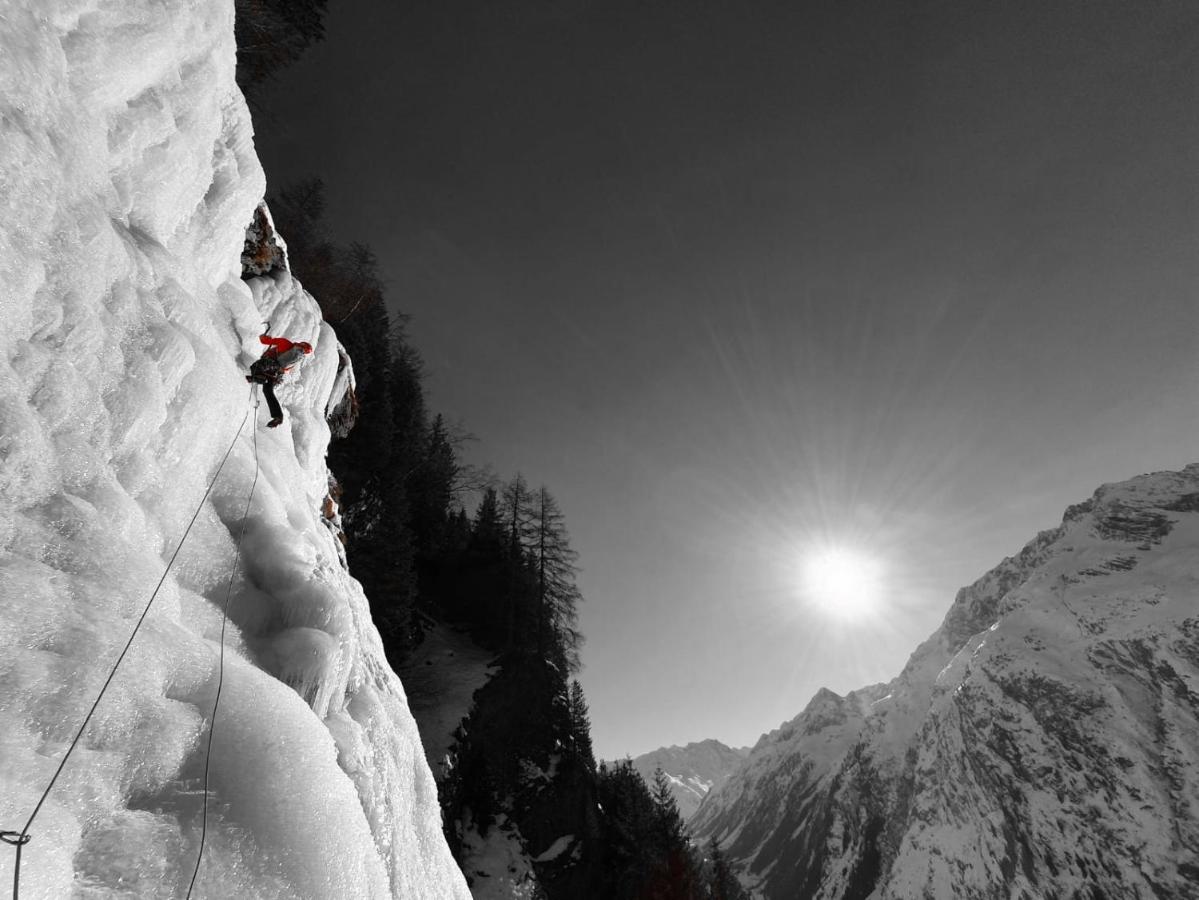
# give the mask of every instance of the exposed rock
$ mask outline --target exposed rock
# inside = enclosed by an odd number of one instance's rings
[[[719,837],[730,857],[745,866],[747,882],[766,898],[1073,898],[1193,898],[1199,895],[1199,502],[1199,465],[1180,472],[1149,475],[1099,489],[1091,500],[1068,509],[1062,525],[1041,535],[958,595],[939,630],[918,648],[895,681],[840,697],[823,690],[800,716],[761,740],[742,769],[704,802],[691,824],[699,838]]]
[[[346,437],[357,422],[360,408],[356,390],[356,381],[351,360],[344,347],[338,342],[337,348],[339,356],[336,379],[326,411],[326,419],[333,438],[338,439]]]
[[[251,223],[246,229],[245,245],[241,256],[242,274],[243,278],[270,274],[277,271],[287,271],[289,267],[286,252],[286,245],[276,232],[268,209],[264,201],[256,207]]]

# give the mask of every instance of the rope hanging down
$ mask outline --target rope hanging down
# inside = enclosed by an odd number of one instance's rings
[[[218,679],[205,755],[201,833],[196,861],[185,899],[190,900],[199,873],[206,841],[208,812],[210,762],[217,715],[223,684],[226,628],[234,578],[238,569],[248,516],[259,473],[259,466],[257,446],[257,427],[253,432],[253,450],[255,470],[250,490],[243,513],[235,553],[235,557],[228,581],[222,615],[219,649]],[[255,397],[254,410],[259,409],[260,401]]]
[[[22,847],[31,840],[29,831],[62,772],[66,764],[82,737],[85,730],[146,618],[156,597],[165,581],[239,437],[249,416],[249,407],[233,439],[220,462],[162,575],[133,628],[131,633],[62,759],[24,826],[20,832],[0,831],[0,840],[16,847],[12,900],[19,900],[19,884],[21,853]],[[252,386],[249,400],[253,398]]]

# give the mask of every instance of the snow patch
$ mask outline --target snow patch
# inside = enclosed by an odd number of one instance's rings
[[[463,870],[467,875],[473,900],[533,900],[540,896],[540,888],[526,851],[523,839],[517,826],[503,814],[499,814],[494,824],[483,835],[468,817],[464,823],[463,850]]]
[[[575,835],[569,834],[560,837],[553,842],[550,847],[532,860],[536,863],[546,863],[554,861],[569,849],[575,842]]]
[[[498,670],[494,665],[494,655],[476,645],[467,635],[442,624],[433,624],[426,629],[423,640],[399,671],[408,693],[409,704],[419,727],[429,765],[439,778],[446,774],[451,765],[451,751],[455,741],[454,732],[472,709],[474,693]]]

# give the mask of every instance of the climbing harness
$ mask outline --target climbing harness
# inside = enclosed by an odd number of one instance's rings
[[[284,374],[284,370],[276,356],[264,356],[255,361],[250,368],[251,377],[254,382],[261,384],[278,384]]]
[[[163,573],[135,624],[126,643],[118,656],[67,750],[21,831],[0,831],[0,840],[15,847],[12,900],[19,900],[19,884],[22,847],[31,840],[30,829],[61,774],[135,639],[184,544],[244,428],[250,412],[248,407],[237,432],[221,460]],[[255,486],[258,473],[256,427],[254,432],[255,468]],[[246,514],[243,515],[242,528],[237,551],[240,557],[241,537],[244,537]],[[205,826],[207,809],[207,763],[206,759],[205,780]],[[223,621],[222,628],[221,662],[223,658],[225,626]],[[251,385],[250,400],[255,398],[254,389]],[[225,610],[227,615],[229,596],[227,591]],[[211,750],[211,731],[208,749]],[[250,507],[247,500],[246,513]],[[218,679],[218,701],[220,683]],[[257,401],[253,408],[258,409]]]

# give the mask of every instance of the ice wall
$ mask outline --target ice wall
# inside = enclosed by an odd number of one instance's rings
[[[234,84],[233,3],[184,0],[0,0],[0,584],[0,830],[22,828],[139,615],[229,445],[234,448],[136,642],[33,827],[21,868],[21,898],[183,897],[198,851],[204,747],[216,687],[220,609],[232,576],[232,619],[213,761],[208,841],[196,896],[212,898],[467,898],[469,892],[442,839],[435,790],[400,683],[388,669],[360,587],[341,567],[338,543],[320,515],[326,489],[324,413],[337,380],[337,340],[312,301],[288,275],[239,280],[243,231],[264,188],[246,107]],[[255,338],[268,317],[275,332],[314,343],[315,353],[280,394],[288,421],[269,432],[241,374],[260,349]],[[260,466],[239,562],[234,550],[258,458]],[[13,849],[0,845],[0,887],[11,882]]]

